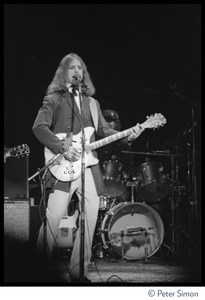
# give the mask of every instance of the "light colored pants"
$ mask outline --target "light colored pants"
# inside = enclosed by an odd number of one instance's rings
[[[46,231],[43,223],[41,226],[37,242],[37,248],[42,254],[44,250],[44,246],[45,244],[47,249],[46,253],[48,258],[51,258],[53,251],[54,246],[56,246],[56,239],[58,234],[58,230],[62,217],[66,215],[67,209],[71,198],[75,190],[80,202],[79,208],[81,209],[82,184],[80,175],[78,179],[72,182],[70,188],[70,192],[68,193],[60,190],[56,190],[49,195],[47,207],[46,211],[47,221]],[[87,277],[87,268],[91,258],[92,252],[92,242],[97,220],[98,215],[99,203],[99,197],[97,193],[91,169],[87,168],[85,172],[85,205],[84,209],[85,213],[85,223],[84,240],[85,244],[84,251],[84,276]],[[81,234],[81,230],[77,230],[72,252],[69,269],[71,276],[75,278],[80,276],[80,260]],[[44,239],[44,231],[46,233],[47,239]],[[80,225],[81,216],[78,224]]]

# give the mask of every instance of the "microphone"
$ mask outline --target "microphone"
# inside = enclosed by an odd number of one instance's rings
[[[127,234],[133,234],[137,232],[141,232],[153,229],[156,230],[156,228],[152,227],[148,227],[146,228],[142,227],[139,227],[135,228],[131,228],[127,229]]]
[[[77,74],[73,76],[73,84],[75,85],[79,85],[81,80],[81,76],[78,74]]]

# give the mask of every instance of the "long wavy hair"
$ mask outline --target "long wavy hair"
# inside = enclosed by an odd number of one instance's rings
[[[83,77],[81,82],[82,84],[82,93],[83,93],[88,96],[92,96],[95,92],[95,87],[94,87],[89,74],[87,70],[87,67],[81,57],[74,53],[70,53],[63,58],[60,63],[59,66],[56,71],[53,79],[49,86],[48,86],[46,94],[48,95],[53,93],[55,92],[62,91],[67,89],[66,85],[67,81],[67,71],[73,59],[76,59],[80,61],[83,71]]]

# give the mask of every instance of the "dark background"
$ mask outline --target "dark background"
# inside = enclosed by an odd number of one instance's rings
[[[176,146],[184,156],[180,161],[180,181],[186,181],[184,176],[187,172],[187,143],[191,144],[191,153],[194,142],[198,167],[200,165],[201,65],[201,4],[5,4],[4,9],[4,145],[11,148],[24,143],[29,145],[31,152],[29,156],[29,176],[33,175],[38,169],[44,167],[44,154],[43,147],[34,136],[32,132],[32,126],[46,91],[62,58],[70,52],[74,52],[83,58],[87,66],[96,90],[95,98],[100,102],[102,109],[114,109],[119,113],[123,129],[127,129],[137,123],[142,123],[146,120],[146,116],[156,113],[162,113],[167,120],[166,125],[155,130],[147,129],[133,144],[133,151],[169,150],[172,154],[176,152]],[[166,157],[154,157],[153,160],[163,160],[165,165],[169,170],[170,164],[170,159]],[[136,167],[144,161],[144,155],[137,154],[135,157]],[[193,118],[196,123],[194,130],[187,132],[193,124]]]

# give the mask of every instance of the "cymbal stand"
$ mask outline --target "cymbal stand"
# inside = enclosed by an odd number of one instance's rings
[[[178,230],[180,226],[179,213],[179,200],[180,202],[179,195],[179,173],[178,156],[178,145],[175,146],[176,151],[175,162],[175,183],[176,181],[175,188],[175,216],[176,222],[175,226],[176,232],[176,247],[178,251],[179,249],[179,230]]]
[[[191,244],[190,243],[190,248],[189,250],[191,255],[195,254],[193,252],[192,254],[193,247],[192,249],[193,246],[195,251],[197,246],[196,243],[197,241],[195,240],[197,232],[196,231],[197,213],[197,208],[195,207],[197,203],[196,198],[196,186],[195,165],[194,157],[195,153],[195,150],[193,149],[192,157],[192,161],[191,158],[191,147],[190,143],[187,143],[187,176],[188,196],[188,203],[189,207],[188,212],[188,226],[189,234],[183,230],[183,232],[188,239]],[[194,139],[193,141],[193,147],[194,149]]]
[[[191,133],[192,135],[192,157],[191,164],[192,162],[191,169],[189,164],[189,167],[188,173],[190,177],[189,178],[188,179],[189,194],[190,216],[190,230],[191,240],[195,239],[200,230],[199,225],[198,210],[199,209],[198,205],[199,205],[197,197],[197,186],[196,165],[196,136],[195,127],[198,123],[197,118],[197,110],[200,115],[201,109],[201,105],[183,95],[179,92],[176,89],[176,85],[174,88],[174,94],[179,98],[184,100],[190,104],[191,104],[191,127],[185,134]],[[188,145],[188,150],[190,150],[189,146],[191,145]],[[189,156],[188,162],[190,161],[190,157]],[[192,173],[190,176],[190,169]]]
[[[187,179],[188,195],[188,202],[190,207],[189,208],[189,233],[193,232],[192,231],[192,210],[193,206],[192,199],[191,180],[191,169],[190,152],[190,143],[187,143]],[[191,206],[191,211],[190,209]]]
[[[180,223],[179,210],[179,200],[180,202],[179,195],[179,171],[178,156],[179,158],[178,149],[178,145],[175,146],[176,152],[177,153],[173,156],[171,156],[171,163],[172,169],[171,173],[172,179],[171,198],[171,204],[172,222],[171,227],[172,225],[172,250],[173,254],[176,254],[179,250],[179,242],[180,238],[179,235],[181,227]],[[174,162],[174,158],[175,156],[175,161]]]
[[[195,138],[195,124],[197,124],[197,122],[195,122],[194,108],[192,108],[192,138],[193,142],[192,153],[192,202],[190,203],[191,205],[191,212],[193,221],[192,232],[193,232],[192,236],[195,236],[197,233],[196,223],[197,219],[197,193],[196,174],[196,159]]]
[[[174,177],[175,173],[174,168],[175,170],[174,165],[174,158],[175,157],[171,156],[171,176],[172,180],[171,195],[171,226],[172,241],[172,245],[171,249],[174,254],[175,252],[175,209],[174,192]]]

